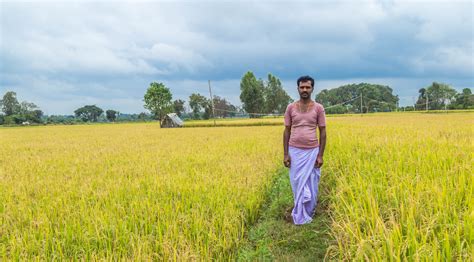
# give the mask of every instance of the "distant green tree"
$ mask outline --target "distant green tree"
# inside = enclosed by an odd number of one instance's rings
[[[22,115],[26,118],[27,121],[30,121],[36,123],[42,123],[43,111],[39,109],[36,109],[34,110],[29,111]]]
[[[81,119],[85,122],[87,121],[92,122],[97,122],[98,118],[102,115],[103,111],[103,110],[95,105],[86,105],[86,106],[79,108],[74,111],[76,117],[80,118]]]
[[[38,108],[38,106],[33,103],[28,102],[26,101],[22,101],[20,105],[19,114],[25,115],[32,111],[37,110]]]
[[[185,109],[184,107],[185,101],[180,99],[176,99],[178,100],[173,101],[173,105],[174,111],[180,118],[185,111]]]
[[[426,89],[424,88],[420,88],[418,92],[419,94],[417,102],[416,100],[415,109],[418,110],[422,110],[426,109]]]
[[[168,88],[162,83],[152,82],[149,87],[144,97],[144,101],[145,103],[144,107],[152,112],[155,117],[155,119],[159,119],[160,123],[160,128],[165,115],[173,110],[172,105],[172,95],[169,88]]]
[[[474,96],[470,88],[464,88],[461,93],[456,94],[454,104],[453,102],[450,106],[451,109],[469,109],[474,108]]]
[[[456,94],[456,90],[450,87],[449,85],[441,83],[434,82],[431,86],[426,89],[426,92],[430,102],[429,101],[429,106],[433,109],[442,109],[453,100]]]
[[[144,112],[142,112],[138,114],[137,119],[142,120],[140,121],[145,121],[147,118],[147,114]]]
[[[264,95],[264,88],[263,81],[257,80],[252,72],[248,71],[242,78],[240,84],[241,93],[240,95],[240,99],[243,104],[244,110],[248,113],[254,113],[263,112],[265,104]],[[258,116],[250,114],[251,119]]]
[[[428,99],[428,109],[433,110],[439,110],[443,109],[452,101],[453,101],[456,95],[456,90],[446,84],[434,82],[431,85],[425,88],[421,88],[419,91],[419,96],[418,100],[416,104],[417,109],[422,110],[426,109],[426,103]]]
[[[234,116],[237,110],[237,108],[224,98],[222,98],[218,96],[214,96],[213,100],[214,104],[215,112],[215,116],[218,117],[223,118],[230,117]]]
[[[9,116],[20,113],[20,104],[17,99],[16,94],[16,93],[12,91],[9,91],[4,94],[3,98],[0,103],[2,107],[2,110],[6,116]]]
[[[206,112],[206,107],[208,112],[209,111],[209,102],[207,98],[202,95],[198,93],[194,93],[190,95],[189,100],[189,105],[191,109],[193,112],[193,119],[199,119],[200,112],[204,109]],[[208,118],[209,112],[205,113],[203,118]]]
[[[203,104],[204,111],[203,116],[202,114],[203,119],[210,119],[212,115],[212,104],[210,99],[206,99]]]
[[[4,124],[20,124],[25,121],[37,123],[41,123],[42,121],[43,112],[33,103],[25,101],[19,103],[16,96],[16,93],[12,91],[7,91],[1,100],[0,98],[0,106],[5,115],[2,119]]]
[[[36,104],[30,102],[25,101],[21,102],[20,107],[18,113],[18,119],[21,119],[20,118],[24,121],[32,122],[37,123],[41,123],[42,121],[41,119],[43,115],[43,113]]]
[[[106,116],[107,120],[111,122],[115,122],[116,118],[117,120],[118,111],[113,110],[109,109],[110,110],[106,110]]]
[[[293,101],[283,88],[280,80],[276,77],[271,74],[268,74],[268,79],[266,85],[264,88],[264,96],[265,104],[264,109],[265,113],[284,113],[286,109],[287,105]]]
[[[381,85],[365,83],[360,83],[358,84],[353,84],[345,85],[329,90],[325,89],[316,95],[316,100],[325,107],[331,107],[331,110],[326,111],[329,113],[332,111],[336,113],[341,112],[361,112],[361,101],[359,98],[353,99],[362,95],[362,112],[370,112],[393,111],[397,108],[397,104],[399,100],[398,96],[394,95],[393,91],[390,87]],[[346,109],[343,109],[336,105],[341,105]]]

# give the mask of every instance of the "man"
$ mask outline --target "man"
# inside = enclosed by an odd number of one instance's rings
[[[318,185],[320,177],[320,169],[323,164],[323,158],[326,141],[325,116],[325,112],[322,105],[311,100],[311,95],[314,89],[314,79],[309,76],[302,76],[297,81],[297,88],[300,96],[299,100],[288,105],[284,116],[285,128],[283,137],[284,155],[284,165],[290,168],[290,180],[293,192],[294,200],[294,207],[291,213],[293,223],[299,225],[311,222],[313,213],[316,207],[318,190]],[[320,144],[316,135],[317,126],[319,130]]]

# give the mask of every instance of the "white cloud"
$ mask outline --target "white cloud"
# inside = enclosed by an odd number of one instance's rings
[[[150,81],[161,81],[167,83],[178,97],[186,99],[194,91],[207,93],[207,79],[212,79],[217,93],[239,105],[239,78],[249,69],[263,78],[269,71],[288,82],[289,92],[296,97],[293,80],[303,74],[313,74],[329,87],[348,80],[367,79],[388,81],[379,83],[399,85],[393,79],[415,79],[393,89],[402,95],[417,94],[419,79],[425,79],[428,84],[440,77],[456,86],[474,83],[473,48],[473,5],[471,1],[341,1],[295,2],[268,1],[222,2],[115,1],[0,2],[0,89],[16,90],[29,101],[45,101],[41,106],[46,109],[63,113],[71,112],[71,107],[87,102],[107,103],[114,101],[120,111],[143,112],[141,98]]]

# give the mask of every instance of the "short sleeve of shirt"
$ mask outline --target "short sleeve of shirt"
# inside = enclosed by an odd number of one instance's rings
[[[291,126],[292,121],[291,116],[291,104],[287,106],[284,116],[284,122],[285,126]]]
[[[326,120],[324,107],[322,105],[318,107],[317,114],[317,125],[322,127],[325,126],[326,126]]]

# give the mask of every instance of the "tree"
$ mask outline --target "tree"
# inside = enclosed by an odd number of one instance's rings
[[[416,104],[418,109],[422,109],[426,108],[426,99],[428,99],[428,109],[438,110],[443,109],[453,100],[456,94],[456,91],[448,85],[441,83],[434,82],[428,87],[419,89],[420,96]]]
[[[41,118],[43,115],[43,113],[36,104],[30,102],[24,101],[22,102],[21,102],[18,114],[17,120],[18,124],[19,124],[24,121],[28,121],[36,123],[40,123],[42,122]]]
[[[433,107],[433,109],[442,109],[453,100],[454,96],[456,95],[456,91],[448,85],[446,84],[434,82],[433,83],[430,87],[428,87],[426,91],[428,98],[430,102],[429,106]]]
[[[284,113],[286,109],[287,105],[293,101],[283,88],[280,80],[276,77],[271,74],[268,74],[268,79],[267,84],[264,88],[264,92],[265,104],[264,109],[265,113]]]
[[[10,91],[5,93],[4,98],[0,100],[0,105],[5,115],[2,119],[5,124],[20,124],[25,121],[28,121],[38,123],[42,123],[41,117],[43,116],[43,112],[33,103],[25,101],[21,102],[21,105],[18,101],[15,92]]]
[[[144,96],[144,101],[145,103],[144,108],[150,110],[155,117],[155,119],[159,119],[160,123],[160,128],[163,119],[166,114],[172,111],[172,95],[169,88],[168,88],[162,83],[152,82],[147,90],[146,94]]]
[[[214,106],[215,110],[215,117],[219,117],[223,118],[231,116],[234,116],[236,111],[237,111],[237,108],[225,99],[218,96],[214,96],[213,101]]]
[[[4,115],[9,116],[20,113],[20,105],[16,97],[16,93],[12,91],[7,91],[9,92],[6,92],[1,101],[2,111],[6,114]]]
[[[115,122],[116,118],[117,118],[118,112],[114,110],[109,109],[109,110],[106,111],[106,116],[107,120],[112,121],[110,122]]]
[[[420,88],[418,92],[419,92],[419,96],[417,101],[415,105],[415,110],[422,110],[426,108],[426,89],[424,88]]]
[[[147,118],[147,114],[144,112],[142,112],[138,114],[137,118],[142,121],[145,121]]]
[[[184,107],[185,101],[180,99],[176,99],[178,100],[173,101],[173,105],[174,111],[180,118],[185,111],[185,109]]]
[[[470,88],[464,88],[461,93],[457,94],[456,94],[454,103],[450,106],[450,108],[455,109],[467,109],[474,108],[474,96]]]
[[[26,112],[20,114],[26,121],[30,121],[36,123],[41,123],[42,121],[43,112],[39,109],[33,109],[35,110],[31,110],[25,111]]]
[[[22,101],[20,105],[19,114],[23,115],[27,115],[28,113],[33,111],[39,108],[38,107],[38,106],[33,103],[28,102],[26,101]]]
[[[86,105],[86,106],[79,108],[74,111],[76,117],[77,117],[81,118],[84,122],[88,121],[93,122],[97,122],[98,117],[103,114],[103,110],[95,105]]]
[[[393,90],[389,87],[375,84],[363,83],[351,84],[342,86],[329,90],[324,89],[316,95],[316,100],[325,107],[331,107],[326,110],[326,113],[357,112],[361,112],[361,99],[353,99],[362,95],[362,112],[369,112],[392,111],[397,108],[398,96],[393,95]],[[345,109],[334,105],[339,105],[340,103]]]
[[[264,108],[264,88],[263,81],[258,81],[252,72],[248,71],[241,79],[240,86],[241,90],[240,99],[246,112],[253,113],[262,112]],[[251,114],[250,117],[252,118],[257,116]]]
[[[33,111],[33,116],[35,120],[39,120],[36,122],[41,122],[41,119],[44,115],[43,111],[39,109],[37,109]]]
[[[474,96],[470,88],[464,88],[459,96],[459,102],[462,106],[463,109],[469,109],[474,107]]]
[[[212,114],[212,107],[211,100],[206,98],[202,105],[203,109],[204,107],[203,119],[210,119],[210,118]]]
[[[189,98],[189,105],[193,112],[193,119],[199,119],[199,113],[203,110],[201,109],[206,109],[207,106],[208,108],[208,99],[200,94],[198,93],[193,93]]]

